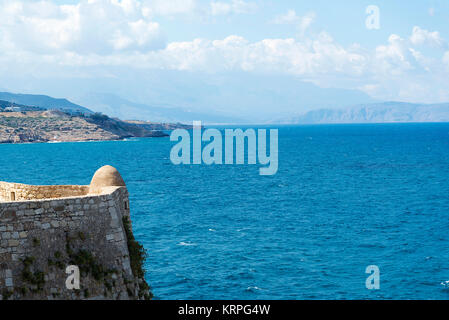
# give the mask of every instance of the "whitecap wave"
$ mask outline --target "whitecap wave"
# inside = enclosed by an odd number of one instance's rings
[[[187,242],[181,242],[177,244],[180,246],[193,246],[197,245],[195,243]]]
[[[256,286],[251,286],[246,289],[248,291],[255,291],[262,290],[262,289]]]

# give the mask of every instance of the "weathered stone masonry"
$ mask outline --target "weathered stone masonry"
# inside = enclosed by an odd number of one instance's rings
[[[87,195],[89,191],[89,186],[77,186],[73,185],[63,186],[33,186],[21,184],[14,183],[0,182],[0,201],[20,201],[33,200],[57,198],[67,197],[82,196]]]
[[[132,270],[126,229],[130,216],[128,191],[118,172],[112,167],[106,166],[97,171],[90,186],[31,186],[9,183],[0,183],[0,299],[141,299],[149,297],[149,289],[141,273]],[[66,288],[66,268],[70,265],[78,265],[81,271],[80,290],[70,290]]]

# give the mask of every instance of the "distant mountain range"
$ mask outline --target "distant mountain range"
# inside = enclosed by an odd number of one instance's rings
[[[81,83],[75,82],[73,92],[62,91],[74,102],[96,111],[125,119],[136,119],[152,121],[173,121],[190,122],[194,119],[209,123],[266,123],[283,115],[287,116],[294,113],[322,108],[334,108],[336,101],[341,105],[351,105],[380,102],[361,91],[338,88],[323,88],[294,76],[278,76],[240,72],[230,72],[222,74],[200,74],[192,72],[161,72],[155,71],[138,74],[139,82],[135,82],[136,74],[131,71],[126,77],[112,80],[106,79],[96,82],[92,79],[87,79]],[[98,85],[104,81],[110,88],[105,85]]]
[[[130,101],[113,94],[101,93],[92,93],[84,96],[81,103],[90,107],[89,109],[66,99],[58,99],[43,95],[25,94],[17,94],[5,92],[0,92],[0,110],[15,110],[19,108],[23,111],[58,110],[69,113],[90,115],[94,113],[91,109],[109,116],[125,120],[137,120],[136,124],[149,126],[154,130],[155,123],[190,123],[195,120],[200,120],[206,123],[231,123],[235,124],[250,123],[295,124],[323,124],[346,123],[379,123],[402,122],[449,122],[449,103],[433,104],[427,104],[396,102],[369,103],[339,108],[330,108],[328,102],[322,103],[327,107],[319,109],[315,106],[314,110],[299,114],[287,113],[279,114],[277,119],[263,118],[255,113],[252,118],[247,115],[240,117],[217,111],[204,112],[194,111],[185,108],[167,107],[156,107]],[[137,123],[142,120],[151,121],[144,123]],[[332,94],[341,94],[339,90]],[[329,98],[321,99],[326,102]],[[275,101],[272,108],[276,107]]]
[[[215,112],[205,112],[191,111],[187,108],[171,107],[156,107],[145,104],[130,101],[113,94],[103,93],[91,93],[83,96],[82,103],[97,111],[101,112],[110,116],[119,118],[125,120],[144,120],[154,122],[172,122],[191,123],[196,120],[200,120],[207,123],[241,123],[246,121],[241,118],[237,117]]]
[[[348,123],[383,123],[406,122],[449,122],[449,103],[437,104],[418,104],[399,102],[385,102],[379,103],[360,105],[338,109],[321,109],[310,111],[306,113],[280,119],[272,123],[299,124],[325,124]]]
[[[275,119],[319,108],[334,108],[337,102],[341,106],[381,102],[361,91],[341,88],[321,87],[292,75],[277,75],[231,71],[219,74],[202,72],[155,70],[138,70],[121,68],[114,71],[111,75],[88,78],[46,78],[32,85],[18,77],[5,91],[22,92],[22,82],[27,83],[27,90],[37,93],[43,92],[51,96],[64,97],[79,106],[125,120],[139,120],[163,122],[177,122],[190,123],[194,120],[201,120],[204,124],[219,123],[269,123]],[[34,101],[16,102],[29,105]],[[112,76],[120,72],[120,77]]]
[[[81,106],[73,103],[65,99],[59,99],[50,97],[45,95],[23,94],[18,94],[6,92],[0,92],[0,100],[1,100],[31,107],[36,107],[51,110],[60,110],[72,113],[82,113],[89,114],[94,113],[87,108]]]

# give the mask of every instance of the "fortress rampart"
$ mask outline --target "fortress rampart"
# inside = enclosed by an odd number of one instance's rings
[[[0,299],[141,299],[150,297],[149,288],[143,277],[142,262],[144,254],[143,248],[134,240],[131,229],[128,191],[118,171],[107,165],[97,171],[89,186],[31,186],[20,184],[0,182]],[[66,269],[69,265],[76,265],[80,271],[80,289],[68,289],[66,285],[67,276]]]
[[[58,198],[81,196],[86,196],[89,192],[89,186],[65,185],[67,186],[34,186],[14,183],[0,182],[0,201],[21,201],[34,200]]]

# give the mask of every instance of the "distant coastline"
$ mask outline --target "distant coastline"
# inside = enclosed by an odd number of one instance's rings
[[[377,103],[344,107],[345,108],[325,109],[312,110],[303,114],[293,115],[275,120],[274,123],[297,124],[334,124],[379,123],[418,123],[441,122],[449,122],[449,103],[431,104],[423,104],[400,102],[391,101],[389,102]]]
[[[37,143],[74,142],[105,141],[115,141],[130,138],[163,137],[168,137],[166,131],[178,128],[189,128],[189,126],[178,124],[169,124],[142,122],[137,123],[133,121],[123,121],[119,119],[114,119],[102,114],[81,114],[75,115],[61,111],[56,110],[36,111],[8,111],[0,112],[0,144]]]

